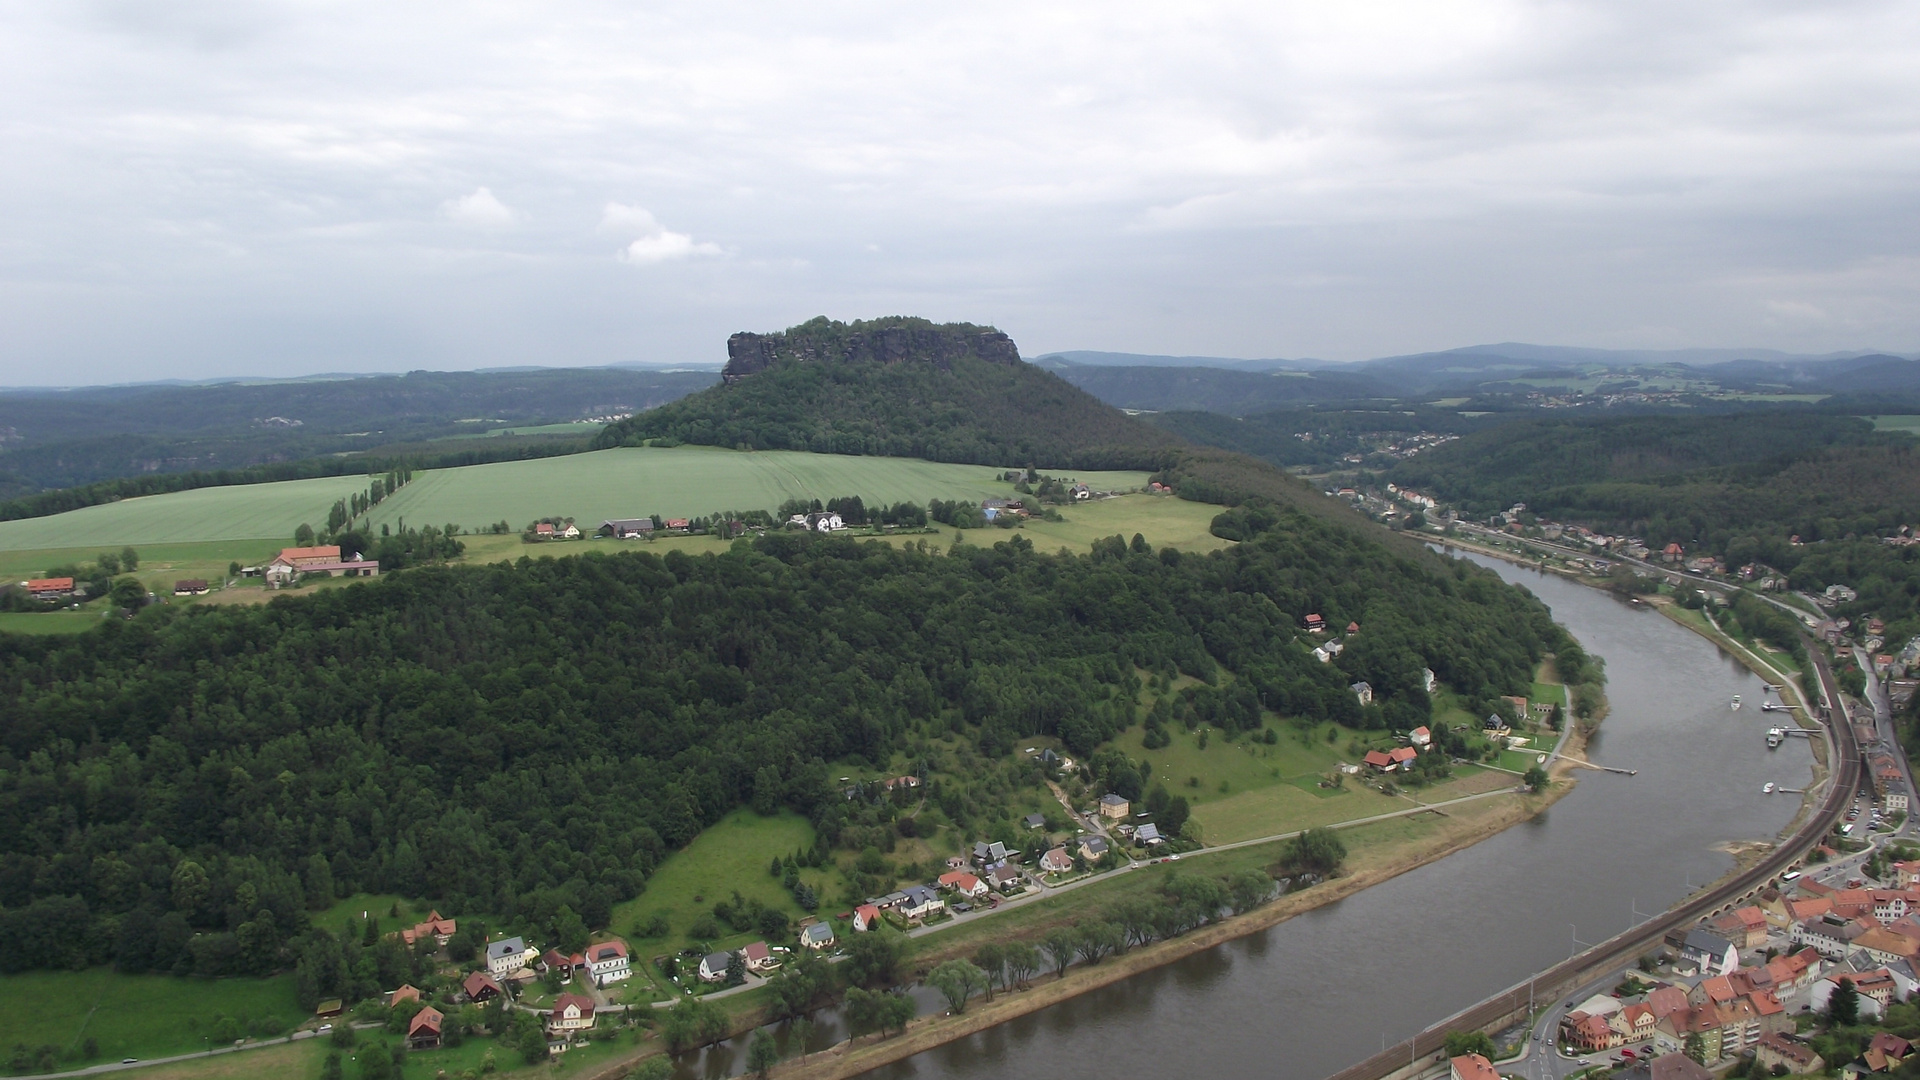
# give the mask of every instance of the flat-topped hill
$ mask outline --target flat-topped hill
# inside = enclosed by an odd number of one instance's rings
[[[936,461],[990,465],[1037,465],[1045,468],[1152,469],[1167,465],[1178,442],[1168,434],[1123,414],[1050,373],[1024,362],[1011,338],[994,328],[962,323],[938,324],[919,318],[893,317],[845,323],[818,318],[776,334],[736,333],[728,342],[729,359],[721,385],[607,427],[595,443],[600,447],[641,445],[652,439],[747,448],[920,458]]]

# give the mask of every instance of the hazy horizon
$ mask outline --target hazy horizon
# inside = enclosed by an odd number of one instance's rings
[[[1919,349],[1920,9],[1884,0],[1679,7],[1654,3],[1240,4],[1104,6],[990,3],[936,13],[857,3],[640,11],[599,0],[561,0],[534,8],[105,0],[48,6],[3,0],[7,156],[0,168],[0,385],[75,385],[342,372],[718,363],[730,332],[899,313],[999,325],[1031,356],[1078,350],[1344,361],[1421,352],[1437,342],[1578,341],[1616,350],[1721,347],[1732,340],[1792,354]]]

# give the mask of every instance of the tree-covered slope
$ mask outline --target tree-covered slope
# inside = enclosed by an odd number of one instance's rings
[[[1525,691],[1542,650],[1559,649],[1563,671],[1580,667],[1577,650],[1538,603],[1477,568],[1387,546],[1290,510],[1256,506],[1221,514],[1215,530],[1241,543],[1201,558],[1110,539],[1088,555],[1040,554],[1020,538],[945,554],[780,533],[716,556],[627,553],[424,570],[257,607],[165,607],[70,638],[0,636],[0,971],[97,963],[207,975],[274,970],[303,954],[308,914],[357,889],[433,897],[452,912],[490,911],[544,933],[567,907],[594,926],[641,888],[662,855],[756,793],[808,813],[831,844],[847,811],[826,764],[854,757],[882,763],[916,731],[958,730],[995,756],[1042,732],[1084,752],[1135,721],[1136,666],[1213,681],[1222,666],[1236,676],[1195,703],[1227,729],[1258,724],[1257,703],[1298,718],[1404,728],[1429,717],[1420,668],[1430,666],[1479,708],[1501,693]],[[1296,629],[1308,611],[1366,627],[1334,664],[1315,663]],[[1360,678],[1374,685],[1377,703],[1362,710],[1346,685]]]
[[[777,334],[735,334],[731,340],[723,384],[608,427],[595,446],[637,445],[651,439],[751,448],[924,458],[936,461],[1055,468],[1158,468],[1178,441],[1111,408],[1054,375],[1022,361],[1013,342],[998,330],[966,324],[936,324],[917,318],[894,317],[846,324],[819,318]]]

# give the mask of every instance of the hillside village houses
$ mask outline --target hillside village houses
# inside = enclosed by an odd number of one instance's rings
[[[514,937],[488,944],[486,951],[486,961],[489,973],[496,979],[507,978],[522,970],[539,957],[539,951],[529,947],[523,938]]]

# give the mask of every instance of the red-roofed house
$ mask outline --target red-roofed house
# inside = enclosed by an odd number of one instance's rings
[[[469,974],[463,982],[462,987],[469,1000],[475,1003],[482,1003],[503,993],[502,989],[496,980],[486,972],[476,971]]]
[[[443,918],[437,910],[432,910],[426,920],[410,928],[403,928],[399,933],[403,941],[410,946],[422,939],[430,937],[439,945],[445,945],[457,931],[457,920]]]
[[[855,909],[852,922],[854,932],[867,932],[877,927],[880,923],[882,918],[880,909],[872,904],[863,904]]]
[[[1761,1038],[1755,1048],[1756,1062],[1770,1071],[1774,1065],[1783,1065],[1790,1075],[1799,1075],[1814,1072],[1824,1067],[1824,1061],[1812,1048],[1804,1043],[1780,1033],[1769,1033]]]
[[[413,1016],[408,1023],[407,1037],[409,1048],[416,1050],[433,1048],[441,1045],[444,1016],[440,1011],[431,1006],[426,1006]]]
[[[1323,617],[1316,613],[1311,613],[1304,617],[1304,625],[1307,630],[1314,633],[1324,632],[1326,627]]]
[[[1691,1007],[1685,991],[1676,986],[1667,985],[1656,988],[1648,994],[1645,1003],[1655,1014],[1656,1022],[1676,1012],[1683,1012]]]
[[[1564,1042],[1583,1052],[1603,1051],[1621,1045],[1622,1037],[1609,1023],[1606,1017],[1575,1010],[1564,1017],[1561,1023],[1561,1034]]]
[[[1394,759],[1387,753],[1376,750],[1367,753],[1363,759],[1364,763],[1370,767],[1383,772],[1392,770],[1395,765]]]
[[[1831,900],[1825,897],[1815,897],[1785,901],[1785,910],[1790,923],[1798,923],[1828,914],[1832,909]]]
[[[559,996],[548,1016],[547,1027],[549,1035],[566,1035],[591,1029],[594,1024],[594,1001],[587,996],[568,993]]]
[[[1624,1042],[1638,1042],[1651,1039],[1658,1019],[1652,1008],[1642,1002],[1627,1006],[1609,1020],[1609,1025],[1620,1034]]]
[[[989,890],[985,883],[973,874],[962,871],[952,871],[938,877],[938,885],[956,890],[959,894],[971,898],[985,897]]]
[[[351,559],[343,559],[338,545],[284,548],[265,568],[265,577],[269,585],[277,586],[289,583],[299,574],[325,574],[329,576],[370,577],[379,575],[379,565],[377,561],[363,559],[357,555]]]
[[[404,1001],[419,1001],[421,997],[420,991],[409,984],[404,984],[399,988],[393,991],[388,996],[387,1004],[390,1009]]]
[[[1477,1054],[1471,1054],[1450,1059],[1450,1067],[1449,1080],[1500,1080],[1499,1074],[1487,1059]]]
[[[53,578],[31,579],[25,582],[25,587],[31,596],[41,599],[58,599],[72,595],[75,590],[73,577],[55,577]]]
[[[625,980],[631,976],[629,949],[624,941],[617,937],[588,945],[583,957],[586,969],[596,986],[604,987],[612,983]]]
[[[741,951],[747,968],[756,973],[764,973],[777,965],[767,944],[763,940],[746,945]]]
[[[1412,746],[1406,747],[1397,747],[1390,751],[1388,755],[1396,767],[1403,770],[1410,768],[1417,757],[1417,752]]]
[[[1739,948],[1746,949],[1764,948],[1768,934],[1768,926],[1764,912],[1756,906],[1747,906],[1733,910],[1715,921],[1715,927]]]

